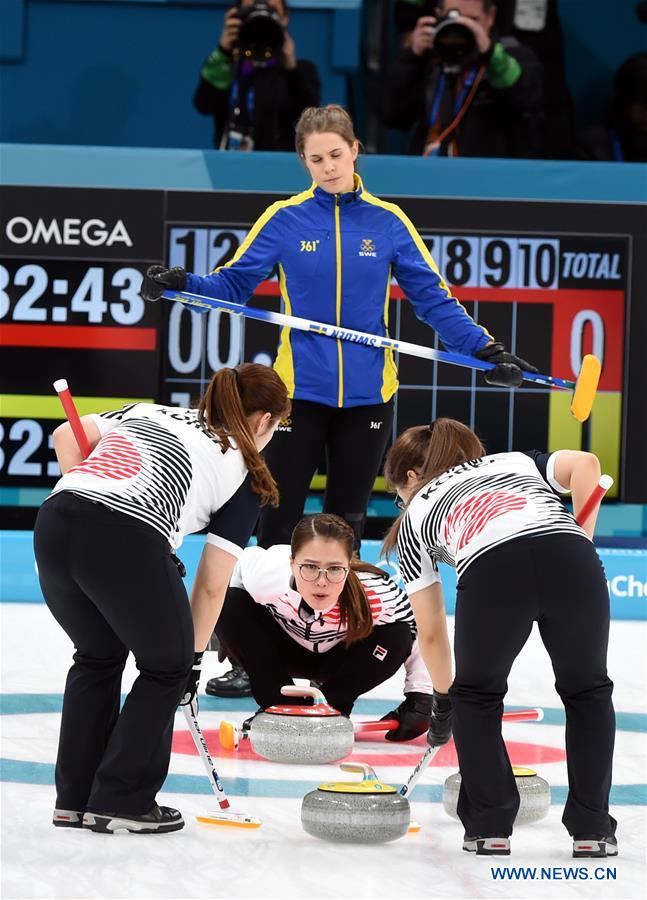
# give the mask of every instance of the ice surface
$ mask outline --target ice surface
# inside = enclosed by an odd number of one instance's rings
[[[263,828],[251,832],[197,824],[193,818],[216,807],[197,755],[173,753],[168,784],[173,790],[160,793],[160,802],[180,808],[188,824],[183,831],[166,836],[102,835],[51,827],[54,796],[52,777],[59,723],[59,712],[25,712],[29,708],[58,710],[72,645],[41,604],[0,604],[3,712],[2,725],[2,898],[331,898],[573,897],[626,898],[647,896],[645,859],[647,762],[645,724],[647,622],[613,622],[609,663],[619,724],[614,771],[614,796],[621,855],[617,859],[576,861],[570,857],[570,841],[560,822],[561,807],[554,802],[546,820],[515,830],[510,859],[476,858],[460,851],[462,828],[443,812],[440,797],[441,784],[456,765],[431,765],[412,797],[412,814],[422,825],[422,832],[384,846],[355,846],[325,843],[305,834],[300,825],[300,795],[339,774],[337,766],[287,766],[231,755],[215,762],[237,809],[263,818]],[[507,741],[563,749],[564,735],[560,720],[550,664],[535,630],[512,670],[507,706],[544,706],[551,713],[544,722],[504,725]],[[413,767],[395,763],[423,751],[419,745],[388,745],[378,740],[359,744],[354,754],[373,755],[380,780],[400,785]],[[371,693],[371,713],[356,718],[373,718],[398,704],[404,679],[401,673]],[[494,880],[491,869],[503,866],[548,868],[559,880]],[[241,722],[249,713],[249,701],[236,710],[219,713],[211,697],[199,715],[202,726],[209,734],[224,717]],[[564,761],[531,763],[562,798],[567,775]],[[208,653],[202,682],[226,668]],[[565,869],[579,869],[589,880],[566,881]],[[137,673],[130,660],[124,682],[125,689]],[[177,732],[187,730],[182,716],[176,717]],[[606,880],[607,869],[616,872],[616,880]],[[23,695],[36,695],[28,705]],[[386,753],[389,764],[379,764]]]

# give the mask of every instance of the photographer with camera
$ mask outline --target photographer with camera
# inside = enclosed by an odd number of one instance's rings
[[[289,15],[286,0],[239,0],[226,13],[218,46],[205,61],[194,97],[194,105],[201,114],[214,116],[214,146],[219,149],[280,151],[293,149],[294,125],[304,108],[319,105],[321,89],[317,67],[311,61],[297,59],[295,43],[288,31]]]
[[[411,131],[408,153],[429,156],[541,157],[542,67],[533,52],[511,37],[499,39],[494,29],[496,9],[491,0],[428,0],[416,5],[419,14],[412,32],[405,40],[399,59],[390,67],[382,87],[378,113],[385,126]]]

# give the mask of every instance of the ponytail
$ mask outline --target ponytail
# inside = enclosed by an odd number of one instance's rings
[[[255,438],[249,423],[249,417],[257,412],[270,414],[272,421],[289,416],[291,406],[286,387],[273,369],[262,364],[244,363],[234,368],[222,368],[214,374],[199,404],[198,418],[201,425],[220,439],[224,452],[231,448],[230,438],[233,438],[244,459],[250,477],[252,489],[260,498],[261,504],[277,506],[279,498],[277,486],[263,457],[257,449]]]
[[[350,561],[350,569],[338,601],[340,609],[340,626],[346,626],[345,647],[369,637],[373,629],[374,622],[370,604],[363,585],[357,573],[367,572],[385,579],[389,576],[382,570],[353,556],[355,534],[349,524],[340,517],[332,514],[321,513],[302,518],[294,529],[291,539],[291,553],[293,559],[305,543],[317,537],[341,543]]]
[[[478,436],[467,426],[460,421],[448,418],[438,418],[429,425],[412,427],[403,432],[392,445],[385,460],[384,475],[388,488],[395,490],[408,484],[407,473],[412,469],[418,476],[417,493],[422,487],[447,470],[461,463],[484,456],[486,451]],[[382,553],[387,558],[396,546],[404,511],[394,521],[383,542]]]

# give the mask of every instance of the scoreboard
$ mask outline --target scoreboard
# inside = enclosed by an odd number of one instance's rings
[[[59,473],[50,437],[63,415],[51,385],[56,378],[67,378],[82,413],[111,408],[139,399],[186,406],[196,401],[215,370],[244,360],[271,363],[279,340],[278,328],[215,310],[201,316],[178,304],[145,304],[138,295],[143,274],[150,263],[178,265],[202,274],[230,260],[258,215],[278,197],[268,194],[18,187],[0,187],[0,340],[3,361],[0,386],[0,506],[4,525],[28,521]],[[404,356],[399,359],[400,386],[394,407],[394,433],[442,414],[460,418],[478,431],[490,452],[520,448],[582,447],[596,452],[619,486],[623,472],[623,391],[628,351],[625,324],[631,299],[634,234],[601,215],[595,204],[576,204],[395,198],[413,220],[456,298],[489,332],[544,373],[574,379],[584,353],[593,352],[602,359],[602,377],[591,420],[582,427],[569,414],[570,394],[527,383],[515,391],[488,386],[476,371]],[[414,308],[394,280],[390,290],[389,329],[391,336],[415,343],[439,345],[435,333],[415,317]],[[278,310],[280,302],[278,281],[274,272],[257,289],[251,304]]]
[[[394,409],[394,434],[442,414],[458,418],[475,428],[492,450],[510,450],[514,447],[586,447],[602,457],[605,471],[619,480],[625,307],[629,253],[629,238],[556,234],[442,234],[420,232],[452,291],[472,316],[505,345],[537,366],[541,372],[575,380],[584,354],[592,352],[602,360],[603,373],[592,422],[585,430],[570,416],[570,394],[529,384],[515,391],[488,386],[476,372],[405,356],[399,358],[400,386]],[[166,402],[185,404],[200,395],[212,369],[244,359],[270,362],[278,344],[276,329],[215,310],[205,315],[193,313],[178,304],[170,313],[164,380]],[[204,227],[168,224],[168,264],[206,273],[230,260],[247,232],[227,225]],[[438,342],[437,336],[415,317],[414,310],[395,281],[391,287],[390,336],[414,343]],[[257,287],[254,304],[276,309],[280,288],[275,275]]]

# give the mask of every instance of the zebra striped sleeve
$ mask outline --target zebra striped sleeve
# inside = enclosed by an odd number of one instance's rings
[[[403,580],[409,594],[416,592],[440,581],[436,559],[423,547],[420,534],[414,526],[408,511],[403,517],[398,538],[397,551],[400,569]]]

